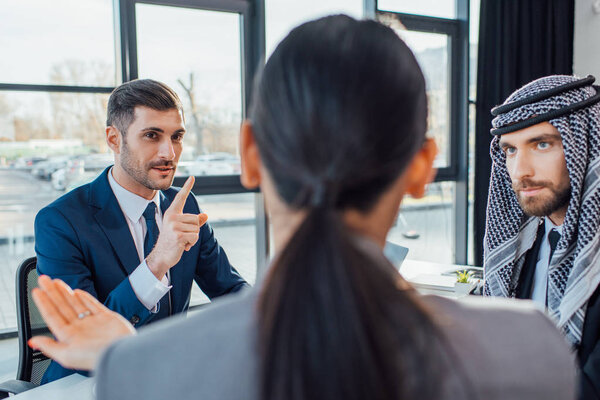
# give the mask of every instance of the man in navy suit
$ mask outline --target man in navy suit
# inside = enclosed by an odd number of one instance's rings
[[[71,191],[40,211],[35,220],[35,246],[38,272],[64,281],[73,288],[85,290],[138,327],[187,310],[193,281],[211,298],[239,290],[248,285],[231,265],[200,210],[194,196],[188,196],[195,180],[191,176],[180,191],[171,187],[182,148],[185,129],[182,105],[175,92],[164,84],[151,80],[137,80],[123,84],[114,90],[108,101],[106,140],[115,157],[114,165],[106,169],[92,182]],[[46,372],[42,383],[48,382],[73,373],[53,362]]]

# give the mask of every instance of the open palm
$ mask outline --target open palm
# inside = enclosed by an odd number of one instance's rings
[[[44,336],[35,336],[28,342],[31,347],[39,350],[65,367],[72,369],[93,370],[101,355],[106,348],[117,339],[134,334],[135,330],[131,324],[120,315],[108,309],[87,292],[77,289],[73,291],[62,281],[58,279],[53,280],[46,276],[40,276],[38,282],[40,287],[33,290],[32,294],[33,298],[49,328],[57,340]]]

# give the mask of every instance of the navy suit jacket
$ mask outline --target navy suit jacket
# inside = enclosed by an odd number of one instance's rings
[[[579,378],[580,384],[578,400],[600,400],[600,286],[589,299],[582,332],[582,339],[580,344],[577,348],[578,363],[580,368]],[[536,240],[533,246],[527,253],[523,267],[520,273],[516,290],[516,297],[523,299],[531,299],[531,295],[538,255],[540,250],[545,231],[544,224],[540,224],[538,228]]]
[[[159,319],[158,314],[151,313],[137,298],[132,288],[128,277],[141,263],[125,217],[108,182],[109,167],[94,181],[71,191],[44,208],[37,215],[35,221],[35,247],[38,273],[64,280],[70,287],[85,290],[97,298],[107,307],[128,319],[136,328]],[[172,313],[184,313],[189,305],[192,284],[194,280],[208,297],[212,298],[242,289],[247,283],[231,265],[225,253],[215,239],[212,228],[207,222],[200,230],[198,242],[189,250],[184,252],[179,262],[170,269]],[[73,373],[54,362],[46,372],[43,382],[48,382]],[[170,188],[161,192],[161,208],[164,213],[180,189]],[[196,214],[201,212],[194,196],[188,196],[183,212]]]

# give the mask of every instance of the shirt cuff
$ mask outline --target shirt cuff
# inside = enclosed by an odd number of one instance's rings
[[[169,283],[168,279],[165,275],[160,282],[150,270],[145,260],[129,275],[129,281],[136,296],[141,303],[149,310],[154,313],[158,312],[158,303],[163,296],[168,293],[172,287]]]

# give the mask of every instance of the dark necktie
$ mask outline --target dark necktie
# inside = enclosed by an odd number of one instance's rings
[[[554,229],[552,229],[549,234],[548,237],[549,242],[550,246],[550,253],[548,261],[549,265],[552,258],[554,252],[557,246],[558,241],[559,241],[561,236],[559,232],[558,232]]]
[[[150,253],[158,240],[159,230],[156,221],[156,210],[157,208],[155,202],[150,202],[143,213],[146,223],[146,233],[144,241],[144,257],[146,258]],[[155,320],[164,318],[170,315],[170,307],[169,302],[170,292],[167,295],[163,296],[159,302],[159,307],[158,311],[153,318]]]
[[[150,202],[147,207],[143,213],[146,223],[146,227],[147,229],[144,241],[144,258],[146,258],[152,250],[159,236],[159,232],[155,217],[157,208],[155,202]]]

